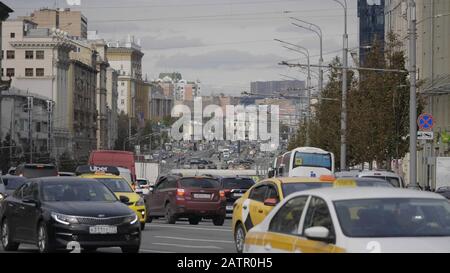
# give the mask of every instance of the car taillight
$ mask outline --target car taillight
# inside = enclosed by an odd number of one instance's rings
[[[221,190],[219,191],[219,195],[221,198],[225,198],[225,191]]]
[[[179,196],[183,197],[185,194],[185,190],[183,189],[177,189],[177,196]]]

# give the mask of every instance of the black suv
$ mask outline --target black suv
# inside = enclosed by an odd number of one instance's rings
[[[237,177],[223,177],[220,179],[221,185],[226,197],[227,201],[226,210],[227,214],[233,213],[233,205],[236,200],[243,196],[248,189],[252,187],[255,183],[253,179],[246,177],[241,177],[235,176]]]
[[[16,168],[15,173],[15,175],[20,176],[22,176],[28,178],[36,178],[43,177],[58,176],[58,171],[55,165],[51,164],[21,164]]]

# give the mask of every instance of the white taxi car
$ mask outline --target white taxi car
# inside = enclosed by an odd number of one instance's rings
[[[250,230],[245,239],[244,252],[251,253],[286,252],[298,253],[313,252],[389,252],[450,252],[450,203],[443,197],[435,193],[393,188],[386,188],[345,187],[341,188],[327,188],[304,191],[290,195],[277,205],[261,223]]]

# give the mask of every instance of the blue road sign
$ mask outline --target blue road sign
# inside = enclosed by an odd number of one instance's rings
[[[420,115],[417,121],[418,125],[421,130],[426,131],[432,130],[432,129],[434,125],[434,121],[432,115],[427,113],[425,113]]]

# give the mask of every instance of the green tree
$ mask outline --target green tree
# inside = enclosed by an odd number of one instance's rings
[[[79,164],[78,163],[74,158],[72,154],[68,151],[64,151],[60,156],[58,161],[59,163],[59,171],[64,172],[75,172],[76,168]]]

